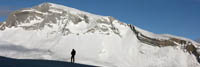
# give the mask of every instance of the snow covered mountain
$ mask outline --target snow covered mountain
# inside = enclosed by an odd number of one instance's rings
[[[108,16],[102,16],[89,13],[72,8],[56,4],[50,3],[44,3],[37,6],[31,8],[27,8],[15,11],[11,13],[6,21],[0,24],[0,56],[4,56],[8,57],[24,59],[46,59],[51,60],[70,61],[70,53],[73,48],[77,51],[76,60],[77,63],[81,63],[100,66],[111,67],[172,67],[198,67],[200,66],[199,62],[200,50],[199,51],[200,44],[196,42],[186,38],[171,35],[167,34],[155,34],[139,28],[133,25],[127,24],[120,21],[112,17]]]

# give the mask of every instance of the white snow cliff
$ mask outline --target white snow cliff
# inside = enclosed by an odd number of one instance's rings
[[[77,63],[81,63],[86,64],[107,67],[200,67],[200,61],[199,57],[200,53],[199,48],[200,44],[196,43],[196,42],[186,38],[171,35],[167,34],[155,34],[139,28],[133,25],[127,24],[120,21],[112,17],[108,16],[102,16],[89,13],[72,8],[61,5],[50,3],[45,3],[29,8],[18,10],[11,13],[6,21],[0,24],[0,56],[4,56],[9,57],[23,59],[41,59],[56,60],[70,62],[71,53],[70,55],[71,49],[75,49],[77,53],[75,57]]]

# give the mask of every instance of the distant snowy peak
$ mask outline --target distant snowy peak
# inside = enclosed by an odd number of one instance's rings
[[[28,8],[20,10],[15,11],[11,13],[5,23],[0,27],[1,29],[2,30],[13,27],[22,28],[26,30],[32,30],[51,29],[53,30],[49,33],[56,32],[60,32],[64,34],[64,35],[69,34],[91,33],[99,32],[100,33],[105,34],[109,34],[113,33],[118,35],[120,36],[121,34],[119,28],[129,27],[126,24],[121,22],[117,20],[112,17],[108,16],[101,16],[89,13],[72,8],[61,5],[50,3],[44,3],[42,4],[41,4],[32,8]]]
[[[100,18],[96,15],[85,12],[72,8],[56,4],[50,3],[43,3],[41,4],[38,6],[36,6],[32,8],[28,8],[20,10],[18,10],[14,12],[11,13],[8,17],[7,22],[6,20],[7,24],[6,26],[10,27],[12,26],[16,26],[17,24],[26,23],[31,23],[31,19],[32,20],[44,21],[42,20],[50,17],[47,16],[51,16],[52,21],[57,22],[54,20],[57,20],[52,18],[67,18],[67,16],[71,16],[72,15],[76,17],[83,16],[85,17],[86,15],[87,17],[90,16],[90,18]],[[76,18],[74,19],[77,20]]]

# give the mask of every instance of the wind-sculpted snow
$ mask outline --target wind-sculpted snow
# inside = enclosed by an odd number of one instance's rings
[[[112,17],[108,16],[104,16],[96,15],[78,10],[73,8],[51,3],[44,3],[32,8],[28,8],[16,11],[10,14],[6,22],[0,24],[1,29],[0,34],[1,41],[4,41],[13,44],[0,44],[0,55],[9,57],[27,59],[43,59],[65,61],[70,61],[71,54],[70,56],[71,49],[75,49],[77,51],[76,60],[77,63],[81,63],[99,66],[114,67],[198,67],[200,66],[198,62],[199,58],[199,44],[191,40],[184,38],[163,34],[156,34],[146,31],[135,26],[124,23]]]

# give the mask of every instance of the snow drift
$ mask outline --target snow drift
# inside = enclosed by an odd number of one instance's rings
[[[139,28],[133,25],[128,24],[121,22],[113,17],[107,16],[102,16],[89,13],[72,8],[56,4],[50,3],[44,3],[39,5],[32,8],[28,8],[15,11],[11,13],[6,21],[0,24],[0,55],[8,57],[24,59],[43,59],[65,61],[70,61],[70,53],[73,48],[77,51],[76,60],[77,63],[81,63],[99,66],[112,67],[174,67],[199,67],[199,44],[189,39],[175,36],[166,34],[155,34]]]

